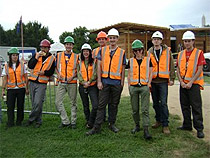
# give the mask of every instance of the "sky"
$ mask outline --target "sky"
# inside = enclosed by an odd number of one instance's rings
[[[49,29],[49,35],[55,42],[59,42],[59,36],[65,31],[73,32],[73,29],[80,26],[84,26],[88,29],[99,29],[108,26],[123,22],[130,22],[158,26],[169,27],[169,25],[178,24],[191,24],[198,27],[201,27],[201,19],[204,14],[206,18],[206,24],[210,24],[210,1],[208,0],[134,0],[0,0],[0,24],[3,26],[4,30],[13,29],[21,16],[24,23],[37,21]]]

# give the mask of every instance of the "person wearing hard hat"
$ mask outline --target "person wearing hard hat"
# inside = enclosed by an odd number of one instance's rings
[[[31,126],[35,121],[35,127],[38,128],[42,125],[42,109],[48,82],[50,78],[54,73],[55,67],[55,57],[49,52],[50,48],[50,42],[46,39],[45,39],[40,42],[40,47],[41,51],[34,54],[28,63],[28,68],[31,69],[29,80],[29,88],[31,96],[32,109],[29,115],[29,119],[26,125],[27,126]]]
[[[7,127],[11,127],[15,125],[14,122],[15,119],[14,112],[16,101],[17,99],[17,115],[16,124],[17,126],[21,126],[24,118],[24,110],[25,94],[29,94],[28,87],[28,78],[27,74],[26,67],[23,62],[20,62],[19,57],[19,52],[18,48],[14,47],[12,47],[8,52],[9,58],[9,62],[5,64],[2,74],[3,78],[2,87],[2,95],[4,98],[5,94],[5,89],[7,89],[7,114],[8,118]]]
[[[183,35],[182,40],[183,40],[185,49],[183,51],[179,52],[177,60],[177,75],[180,82],[180,101],[183,117],[183,122],[182,126],[177,128],[177,129],[182,130],[192,131],[192,128],[191,111],[193,115],[193,125],[194,127],[197,131],[197,137],[200,138],[204,138],[203,128],[204,130],[202,111],[202,100],[201,96],[200,89],[203,90],[204,81],[203,76],[203,67],[206,63],[203,53],[203,51],[198,49],[194,47],[195,40],[195,36],[194,33],[190,31],[186,31]]]
[[[98,53],[101,48],[106,46],[107,44],[107,35],[104,31],[100,31],[97,35],[96,41],[98,42],[99,46],[100,47],[98,47],[94,49],[93,48],[92,55],[94,59],[97,57]]]
[[[99,91],[99,104],[97,112],[96,120],[94,126],[90,131],[86,132],[86,135],[92,135],[98,133],[100,130],[101,124],[103,123],[104,117],[104,112],[107,104],[109,103],[110,105],[110,114],[109,127],[112,132],[117,133],[119,130],[115,125],[117,114],[118,109],[118,105],[120,101],[121,93],[124,85],[125,71],[126,60],[125,51],[122,49],[118,47],[117,43],[119,39],[119,32],[114,28],[113,28],[108,31],[108,35],[109,45],[102,48],[99,52],[97,56],[97,84]]]
[[[96,41],[97,41],[99,45],[100,46],[96,48],[92,51],[92,55],[95,60],[97,56],[99,51],[101,48],[106,46],[107,44],[108,38],[107,40],[107,35],[104,31],[100,31],[97,35]],[[110,117],[109,118],[110,112],[110,104],[108,104],[108,121]],[[106,111],[105,109],[104,117],[104,121],[106,121]]]
[[[153,107],[155,111],[155,113],[156,123],[151,127],[153,128],[157,128],[161,126],[162,124],[162,132],[165,134],[170,134],[170,131],[168,125],[169,114],[167,102],[168,92],[168,85],[172,86],[174,84],[175,74],[175,70],[174,66],[173,57],[170,48],[165,45],[162,44],[163,36],[162,32],[157,31],[153,33],[152,38],[153,47],[152,47],[148,50],[148,54],[150,53],[151,60],[153,67],[153,77],[151,85],[151,91],[153,103]]]
[[[77,66],[78,77],[79,83],[79,91],[80,95],[83,105],[84,112],[86,121],[86,126],[89,130],[90,129],[93,127],[95,121],[98,105],[98,90],[96,81],[97,79],[97,69],[96,60],[93,59],[92,54],[92,49],[90,45],[86,43],[82,45],[81,52],[81,57]],[[90,112],[89,103],[89,97],[92,105],[92,109]]]
[[[151,85],[152,75],[152,64],[150,60],[150,56],[146,57],[145,55],[144,57],[144,47],[143,43],[139,40],[134,40],[132,44],[132,48],[134,56],[133,58],[129,59],[128,64],[128,84],[130,96],[130,98],[133,114],[132,113],[133,117],[136,127],[130,132],[133,134],[140,131],[140,123],[139,106],[140,108],[139,102],[141,102],[142,120],[143,121],[144,137],[146,139],[150,139],[152,138],[150,134],[148,129],[149,123],[149,103],[150,93],[149,89]]]
[[[73,50],[74,44],[74,40],[71,36],[67,36],[64,40],[64,45],[66,50],[57,54],[56,61],[56,70],[57,76],[59,83],[56,92],[56,97],[55,101],[56,107],[59,113],[60,113],[61,123],[58,128],[72,127],[70,128],[74,129],[76,128],[76,121],[77,117],[76,115],[77,109],[77,105],[76,101],[77,97],[77,69],[78,59],[79,55],[74,53],[72,50]],[[70,121],[64,106],[63,102],[66,92],[67,92],[71,102],[71,123]]]

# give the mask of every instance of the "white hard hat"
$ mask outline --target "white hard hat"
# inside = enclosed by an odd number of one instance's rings
[[[191,31],[186,31],[183,35],[182,40],[184,40],[195,39],[195,36],[193,32]]]
[[[92,49],[90,45],[86,43],[84,45],[83,43],[81,50],[87,49],[92,51]]]
[[[108,31],[108,36],[118,36],[119,38],[119,33],[117,29],[113,28]]]
[[[159,31],[157,31],[153,33],[152,38],[159,38],[163,39],[163,34]]]
[[[51,44],[49,52],[50,51],[51,52],[64,51],[66,50],[64,45],[61,43],[57,42],[52,44]]]

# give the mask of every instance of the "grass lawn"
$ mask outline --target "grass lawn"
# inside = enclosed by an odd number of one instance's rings
[[[210,84],[210,76],[204,76],[204,82]]]
[[[0,125],[0,157],[5,158],[10,157],[19,158],[30,157],[28,158],[39,157],[93,157],[146,157],[156,158],[177,157],[192,157],[196,158],[198,157],[202,158],[209,157],[210,153],[208,144],[194,136],[193,136],[191,132],[177,131],[175,128],[181,125],[179,117],[170,115],[170,122],[171,136],[166,136],[161,133],[161,128],[157,129],[150,129],[153,138],[150,142],[143,139],[143,130],[133,136],[129,131],[134,127],[134,123],[132,119],[129,97],[123,97],[119,106],[118,116],[116,125],[120,128],[120,132],[116,134],[110,131],[107,127],[108,123],[106,122],[103,124],[101,134],[94,135],[89,137],[85,136],[86,129],[84,125],[85,123],[83,111],[80,98],[78,101],[78,110],[77,129],[58,129],[58,125],[60,124],[60,119],[58,115],[43,115],[43,125],[38,129],[31,127],[16,127],[5,129],[6,113],[3,111],[3,124]],[[154,112],[151,105],[150,112],[151,123],[154,123]],[[25,115],[25,122],[28,118],[28,112]],[[69,103],[67,96],[64,102]],[[71,108],[67,108],[68,113]]]

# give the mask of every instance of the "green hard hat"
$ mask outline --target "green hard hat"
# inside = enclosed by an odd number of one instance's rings
[[[139,49],[144,48],[144,47],[143,43],[139,40],[134,40],[132,44],[132,49]]]
[[[64,45],[66,43],[73,43],[74,45],[74,38],[70,37],[72,36],[67,36],[64,41]]]
[[[13,47],[8,50],[8,55],[13,54],[19,54],[19,51],[17,47]]]

